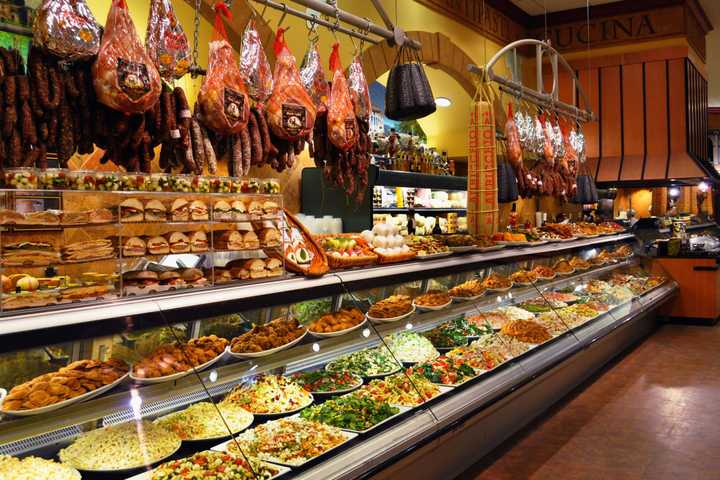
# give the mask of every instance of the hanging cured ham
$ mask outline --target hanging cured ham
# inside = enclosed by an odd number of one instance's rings
[[[158,69],[161,77],[170,81],[181,78],[190,69],[191,53],[185,33],[176,16],[170,0],[151,0],[150,11],[146,35],[146,50]]]
[[[242,46],[240,54],[240,72],[247,88],[248,94],[253,100],[259,104],[263,104],[273,92],[273,79],[271,69],[261,41],[259,33],[257,31],[254,19],[251,19],[248,23],[243,34]]]
[[[159,73],[141,43],[129,14],[125,0],[113,0],[107,19],[98,57],[93,66],[93,81],[98,100],[112,109],[128,114],[145,112],[157,102],[161,89],[161,83]]]
[[[215,6],[215,39],[210,42],[208,69],[198,96],[198,105],[200,109],[202,122],[209,129],[217,133],[228,135],[239,133],[247,126],[250,109],[249,100],[237,60],[228,39],[223,22],[223,17],[232,20],[232,16],[226,5],[220,1]]]
[[[303,59],[300,70],[300,75],[303,85],[310,94],[312,98],[318,114],[327,110],[327,105],[329,94],[329,89],[324,70],[322,64],[316,39],[311,39],[308,46],[308,49]]]
[[[367,82],[359,56],[355,56],[349,68],[348,75],[348,82],[350,93],[354,107],[356,117],[362,121],[369,122],[372,111],[371,101]]]
[[[347,151],[355,145],[358,137],[358,127],[355,115],[355,110],[350,96],[350,92],[343,72],[339,54],[339,44],[335,43],[332,48],[332,52],[330,58],[330,68],[333,73],[333,78],[330,96],[328,103],[328,115],[327,119],[329,140],[340,150]]]
[[[276,56],[276,64],[274,74],[274,84],[273,93],[268,101],[266,109],[269,125],[273,133],[279,138],[293,142],[303,138],[307,138],[315,122],[316,108],[310,96],[303,85],[296,64],[295,58],[289,50],[284,38],[284,28],[278,28],[274,45]]]
[[[42,4],[36,11],[33,29],[33,43],[43,47],[51,53],[61,58],[75,61],[88,58],[97,54],[100,46],[101,29],[84,0],[44,0]]]

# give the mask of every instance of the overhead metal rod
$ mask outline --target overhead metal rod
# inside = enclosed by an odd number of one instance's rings
[[[493,71],[487,72],[488,79],[497,83],[500,90],[509,94],[528,101],[544,109],[558,112],[577,120],[588,122],[594,121],[595,117],[593,113],[579,108],[575,106],[556,100],[551,94],[541,93],[527,87],[518,82],[496,75]],[[475,65],[469,65],[468,70],[473,73],[480,75],[484,73],[483,69]]]
[[[317,16],[306,13],[287,6],[287,4],[281,3],[271,0],[252,0],[254,1],[285,13],[305,20],[310,21],[336,31],[361,40],[368,43],[375,44],[379,43],[379,41],[359,32],[346,28],[341,25],[337,25],[333,22],[327,21]]]
[[[292,0],[298,4],[310,8],[327,16],[333,18],[337,18],[339,21],[344,22],[357,28],[361,31],[373,34],[388,40],[391,44],[395,43],[396,36],[394,31],[375,24],[369,20],[350,13],[327,3],[321,0]],[[408,37],[401,32],[404,36],[404,44],[416,49],[423,47],[421,43]],[[253,0],[264,4],[266,0]]]

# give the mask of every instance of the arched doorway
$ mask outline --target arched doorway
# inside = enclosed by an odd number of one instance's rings
[[[472,75],[468,70],[468,65],[475,62],[446,36],[438,32],[411,31],[407,33],[409,37],[422,42],[422,47],[419,53],[422,62],[427,66],[438,69],[446,73],[459,83],[466,92],[472,97],[476,91]],[[392,47],[385,41],[366,49],[363,53],[362,57],[364,68],[368,83],[375,81],[393,66],[398,51],[396,47]]]

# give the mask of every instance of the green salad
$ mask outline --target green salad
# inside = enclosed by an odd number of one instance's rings
[[[300,415],[304,419],[321,422],[336,427],[359,431],[368,429],[390,417],[399,413],[400,409],[385,402],[378,402],[366,397],[360,397],[354,394],[349,394],[303,410]]]
[[[346,372],[365,377],[389,374],[399,370],[401,367],[385,347],[374,348],[362,350],[343,356],[331,362],[326,365],[326,370],[337,372]]]
[[[444,323],[443,327],[457,332],[464,336],[481,336],[494,333],[491,327],[485,324],[479,325],[467,321],[466,317],[459,317]]]
[[[448,328],[442,325],[428,331],[423,334],[432,344],[436,348],[455,348],[455,347],[467,345],[468,341],[467,336],[462,332],[452,328]]]

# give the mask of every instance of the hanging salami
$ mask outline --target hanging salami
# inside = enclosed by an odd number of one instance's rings
[[[182,77],[190,69],[191,55],[186,35],[176,16],[170,0],[151,0],[149,17],[146,35],[146,50],[158,70],[161,77],[169,81]]]
[[[332,48],[332,52],[330,58],[330,69],[333,73],[333,78],[330,96],[328,103],[328,114],[327,118],[329,139],[336,147],[344,151],[350,150],[356,143],[358,136],[358,126],[353,105],[347,83],[343,72],[339,54],[339,44],[335,43]]]
[[[247,125],[250,108],[247,92],[238,64],[224,28],[223,17],[232,20],[231,14],[224,2],[220,1],[215,4],[215,39],[210,43],[208,69],[198,96],[198,103],[201,113],[201,120],[207,128],[217,133],[228,135],[239,133]]]
[[[303,59],[300,70],[300,75],[303,85],[310,94],[318,113],[326,111],[329,94],[329,89],[328,84],[322,64],[316,38],[312,38],[308,44],[308,48]]]
[[[348,85],[355,112],[356,117],[361,120],[368,122],[372,111],[369,89],[359,56],[355,57],[349,68],[348,75]]]
[[[274,134],[281,139],[295,141],[308,136],[315,122],[316,108],[310,96],[303,85],[297,68],[294,56],[290,52],[284,39],[284,28],[278,28],[274,44],[274,48],[277,56],[274,74],[274,84],[273,93],[269,100],[266,108],[269,126]]]
[[[78,60],[88,58],[98,54],[100,46],[101,29],[84,0],[44,0],[36,12],[33,28],[33,43],[44,48],[60,58],[70,60]]]
[[[273,92],[273,79],[271,69],[260,38],[259,34],[256,29],[255,21],[251,18],[246,27],[243,35],[242,46],[240,54],[240,71],[243,79],[247,87],[248,94],[253,100],[259,104],[263,104]]]
[[[140,113],[144,112],[152,107],[160,96],[161,84],[159,73],[142,45],[129,14],[125,0],[113,0],[107,19],[98,57],[93,66],[93,81],[98,100],[109,107],[127,114]]]

